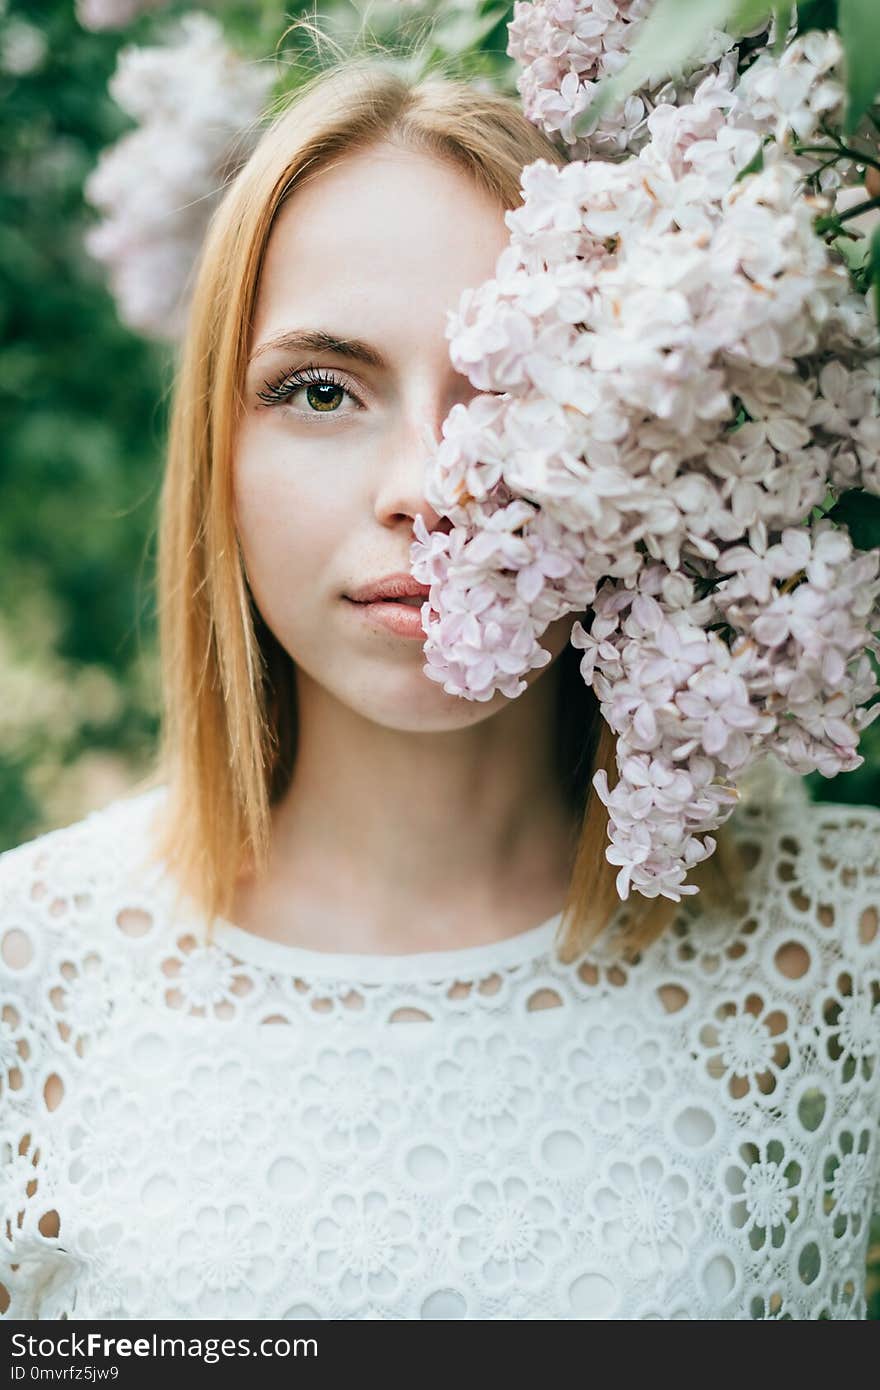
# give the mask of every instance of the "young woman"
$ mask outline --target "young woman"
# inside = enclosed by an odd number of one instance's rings
[[[426,437],[473,388],[450,367],[444,326],[462,291],[491,276],[526,162],[560,158],[511,99],[437,76],[413,84],[374,61],[345,63],[311,83],[275,120],[215,214],[202,256],[178,381],[161,515],[159,581],[165,700],[163,755],[150,784],[78,822],[0,856],[1,1132],[8,1203],[1,1248],[4,1315],[13,1318],[864,1318],[866,1242],[878,1178],[880,936],[877,809],[810,804],[797,777],[778,777],[744,798],[686,905],[617,899],[591,772],[613,764],[614,745],[567,640],[575,613],[544,635],[552,658],[517,700],[459,701],[424,677],[418,609],[405,603],[414,517],[442,528],[423,495]]]

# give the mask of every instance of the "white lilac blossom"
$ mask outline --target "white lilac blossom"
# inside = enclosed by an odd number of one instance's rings
[[[130,23],[142,13],[160,8],[167,4],[169,0],[76,0],[76,17],[82,27],[95,31],[120,29]]]
[[[0,31],[0,71],[15,77],[22,76],[35,72],[43,65],[48,49],[48,41],[44,32],[38,27],[16,17],[12,17],[4,22]]]
[[[692,57],[689,70],[674,82],[659,73],[617,107],[603,114],[586,135],[576,136],[573,128],[595,98],[600,80],[618,74],[628,59],[652,0],[517,0],[509,27],[507,53],[521,66],[516,82],[526,115],[552,138],[564,141],[572,158],[609,157],[638,150],[648,139],[647,118],[658,104],[685,102],[698,84],[733,47],[735,39],[724,31],[711,30],[701,50]]]
[[[810,33],[790,43],[779,58],[761,50],[741,78],[724,57],[682,104],[661,103],[646,115],[646,141],[626,159],[573,159],[561,168],[539,159],[522,172],[523,204],[505,215],[511,238],[489,282],[465,293],[447,325],[451,360],[482,394],[451,411],[429,464],[426,500],[453,528],[430,534],[418,515],[411,555],[414,575],[431,588],[422,610],[427,675],[448,692],[479,701],[523,693],[526,672],[551,660],[539,641],[549,623],[569,613],[581,670],[617,740],[615,786],[599,771],[592,784],[609,811],[608,861],[619,866],[617,891],[674,899],[698,891],[685,875],[716,848],[712,834],[738,802],[737,780],[768,755],[800,773],[836,774],[860,766],[859,734],[880,711],[870,654],[880,655],[880,548],[860,552],[827,505],[851,487],[880,493],[876,322],[839,255],[815,232],[815,218],[832,204],[806,180],[818,163],[792,147],[842,110],[841,49],[835,34]],[[582,71],[601,72],[628,41],[620,26],[644,6],[560,3],[517,7],[518,38],[551,86],[573,53]]]
[[[170,43],[148,47],[129,45],[122,49],[108,89],[116,102],[140,124],[101,154],[85,185],[85,196],[105,217],[85,233],[87,251],[109,267],[110,280],[123,321],[149,337],[178,339],[185,321],[191,273],[212,212],[227,183],[247,157],[260,134],[259,118],[274,77],[272,66],[243,60],[226,44],[220,24],[210,15],[195,12],[182,16]]]

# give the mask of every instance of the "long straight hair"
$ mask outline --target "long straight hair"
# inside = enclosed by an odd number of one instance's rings
[[[257,290],[268,239],[279,209],[314,172],[345,155],[386,141],[453,163],[509,210],[521,205],[521,169],[539,157],[562,166],[565,156],[525,117],[517,99],[441,72],[410,78],[374,56],[344,58],[308,79],[278,110],[214,212],[201,252],[175,379],[158,535],[158,605],[163,719],[156,777],[166,780],[169,798],[153,844],[183,892],[194,900],[209,922],[228,915],[237,878],[245,862],[258,876],[268,863],[272,808],[289,786],[296,757],[298,724],[294,663],[263,622],[247,586],[234,523],[232,462]],[[580,653],[570,643],[558,658],[557,763],[560,782],[579,827],[570,886],[556,945],[565,957],[582,952],[608,925],[618,907],[614,867],[606,861],[607,812],[591,787],[592,773],[603,767],[616,783],[615,738],[579,672]],[[664,897],[648,899],[635,895],[626,906],[623,950],[638,952],[670,924],[677,905]],[[696,872],[702,890],[716,901],[728,892],[729,852],[720,835],[715,858]]]

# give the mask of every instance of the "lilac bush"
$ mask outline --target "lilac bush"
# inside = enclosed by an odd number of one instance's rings
[[[589,139],[591,159],[574,157],[562,168],[540,159],[523,170],[523,205],[506,215],[511,237],[491,280],[466,294],[447,324],[452,362],[482,394],[452,410],[431,460],[427,500],[454,523],[450,533],[430,533],[417,517],[412,572],[432,588],[424,609],[426,674],[450,693],[477,700],[522,694],[526,672],[551,660],[539,641],[549,622],[577,612],[570,640],[583,654],[579,668],[617,739],[617,784],[599,770],[592,783],[609,811],[608,860],[619,866],[617,893],[673,898],[698,891],[685,875],[716,848],[713,835],[738,802],[737,779],[768,753],[799,773],[836,774],[860,766],[859,734],[880,712],[871,654],[880,656],[880,548],[860,550],[833,507],[852,488],[880,495],[876,320],[839,252],[816,232],[847,169],[821,165],[808,146],[843,110],[842,51],[836,32],[812,32],[793,38],[778,55],[757,44],[744,72],[726,39],[716,38],[717,57],[661,101],[651,92],[636,123],[631,98],[617,110],[621,140],[610,138],[610,114]],[[550,2],[516,6],[510,52],[528,63],[522,86],[527,112],[550,133],[574,134],[568,112],[586,109],[576,87],[617,63],[645,4]]]

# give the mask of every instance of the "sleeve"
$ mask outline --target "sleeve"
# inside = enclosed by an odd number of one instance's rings
[[[866,948],[868,955],[868,986],[871,999],[876,1047],[875,1070],[875,1179],[871,1208],[871,1229],[869,1249],[869,1270],[875,1281],[880,1281],[880,808],[866,808],[867,838],[863,874],[863,898],[858,925],[858,939]]]
[[[0,854],[0,1317],[13,1320],[39,1319],[40,1306],[66,1261],[59,1238],[59,1216],[53,1205],[47,1157],[46,1116],[57,1102],[61,1083],[52,1065],[51,1012],[45,1005],[45,963],[51,934],[40,929],[37,904],[46,885],[40,874],[39,839]]]
[[[866,818],[869,829],[863,878],[865,891],[858,927],[860,939],[866,944],[869,956],[869,995],[873,1002],[874,1037],[876,1042],[875,1063],[875,1118],[874,1187],[869,1206],[869,1219],[870,1223],[867,1260],[868,1288],[875,1290],[880,1289],[880,809],[871,807]]]
[[[866,1003],[864,1026],[869,1030],[860,1045],[873,1059],[872,1083],[866,1098],[870,1106],[874,1132],[873,1177],[869,1195],[869,1212],[873,1225],[873,1272],[880,1274],[880,1250],[876,1249],[876,1238],[880,1233],[880,808],[868,805],[815,802],[816,834],[812,871],[817,900],[833,909],[841,952]]]

